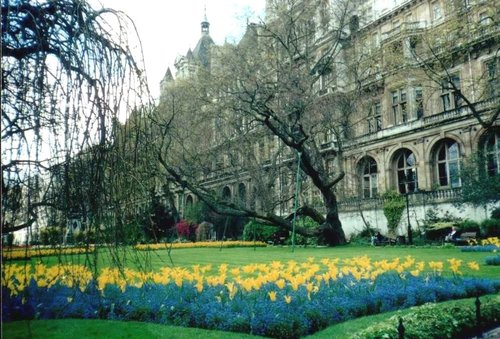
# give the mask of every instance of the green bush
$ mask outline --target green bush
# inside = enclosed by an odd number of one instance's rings
[[[417,307],[413,307],[412,311],[401,317],[405,328],[405,338],[409,339],[426,338],[452,338],[473,336],[476,324],[475,304],[474,299],[468,299],[460,301],[454,301],[446,304],[430,303]],[[395,315],[384,321],[369,327],[364,330],[354,334],[351,338],[361,339],[380,338],[394,339],[398,338],[398,332],[397,330],[399,315]],[[500,317],[500,295],[482,298],[481,303],[482,329],[489,329],[499,325]]]
[[[467,219],[466,219],[458,223],[458,227],[461,232],[479,232],[480,230],[480,226],[478,222]]]
[[[402,215],[405,209],[406,205],[404,197],[396,191],[387,191],[383,196],[384,199],[383,212],[387,220],[388,224],[387,226],[391,235],[395,235],[398,226]]]
[[[61,244],[63,240],[63,236],[65,231],[65,228],[58,226],[49,226],[40,230],[40,241],[42,245],[50,245],[55,246],[53,245]]]
[[[208,206],[203,202],[199,201],[192,204],[187,205],[184,212],[184,219],[193,224],[198,224],[204,221],[209,221],[209,215],[210,211]]]
[[[491,212],[491,218],[494,219],[500,219],[500,207],[496,208]]]
[[[492,218],[493,219],[486,219],[482,222],[480,226],[482,235],[487,238],[488,237],[500,237],[500,219],[496,219]]]
[[[355,233],[351,235],[350,239],[350,243],[353,244],[360,244],[365,245],[371,243],[371,237],[376,234],[376,232],[379,230],[366,225],[360,232]]]
[[[486,265],[496,266],[500,266],[500,255],[495,255],[497,256],[489,256],[485,258],[485,261]]]
[[[308,237],[298,234],[296,234],[295,244],[297,245],[310,246],[316,246],[318,243],[318,237],[306,236]],[[301,217],[296,220],[296,225],[305,228],[311,228],[313,229],[319,227],[319,224],[311,218],[307,216],[305,217]],[[289,241],[290,245],[292,240],[290,235]]]
[[[243,235],[243,240],[248,241],[253,241],[253,240],[266,242],[270,241],[274,241],[274,235],[279,229],[275,226],[271,226],[256,222],[257,221],[250,221],[244,226]]]

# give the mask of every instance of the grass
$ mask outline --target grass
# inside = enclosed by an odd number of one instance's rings
[[[236,333],[170,326],[149,323],[100,320],[68,319],[60,319],[58,320],[47,320],[19,321],[4,323],[2,327],[2,338],[17,339],[25,338],[42,339],[53,339],[84,338],[89,339],[96,338],[123,339],[136,338],[158,338],[189,339],[204,338],[211,339],[226,338],[230,339],[245,338],[257,338],[248,334]]]

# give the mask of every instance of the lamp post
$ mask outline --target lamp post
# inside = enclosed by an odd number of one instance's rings
[[[295,232],[296,218],[298,199],[298,197],[300,182],[300,170],[301,152],[297,152],[298,159],[296,179],[295,199],[294,200],[294,213],[292,227],[292,252],[294,252],[295,246],[295,240],[296,236]]]
[[[406,173],[405,176],[405,197],[406,201],[407,221],[407,229],[408,243],[412,245],[413,239],[412,230],[410,221],[409,210],[409,186],[408,184],[412,181],[411,178],[413,177],[410,173]]]
[[[412,231],[409,214],[409,192],[407,191],[405,195],[406,197],[406,201],[407,219],[407,226],[408,240],[409,244],[412,244]]]

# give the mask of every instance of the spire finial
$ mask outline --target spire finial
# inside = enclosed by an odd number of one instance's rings
[[[206,4],[204,7],[204,17],[202,22],[201,23],[201,30],[202,34],[209,34],[209,27],[210,25],[207,18],[206,9]]]

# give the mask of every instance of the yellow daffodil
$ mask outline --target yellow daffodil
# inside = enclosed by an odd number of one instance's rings
[[[479,264],[477,262],[473,261],[472,261],[468,263],[468,267],[472,270],[476,270],[476,271],[480,269]]]
[[[292,300],[292,297],[288,295],[284,296],[284,299],[287,304],[290,304]]]
[[[268,295],[271,301],[274,302],[276,301],[276,293],[275,291],[272,291],[268,292]]]

